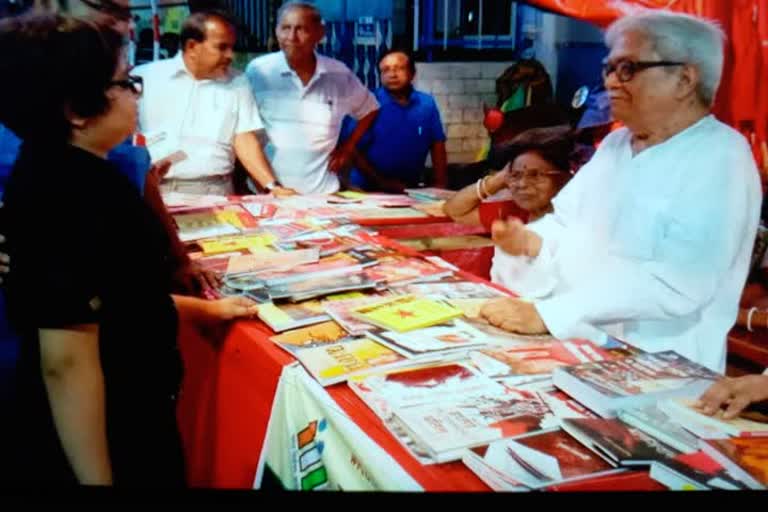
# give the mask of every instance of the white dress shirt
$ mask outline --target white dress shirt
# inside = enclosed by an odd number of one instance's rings
[[[144,78],[144,92],[140,101],[139,118],[140,129],[148,138],[161,133],[166,135],[165,140],[148,148],[156,159],[158,152],[184,151],[189,157],[173,165],[165,178],[191,180],[206,177],[230,174],[233,170],[235,156],[233,145],[235,135],[261,129],[262,122],[246,79],[232,71],[226,78],[199,80],[195,79],[186,68],[180,52],[176,57],[138,66],[131,72]]]
[[[740,295],[746,279],[760,214],[761,192],[758,172],[745,137],[709,115],[682,132],[633,156],[631,148],[631,133],[625,128],[608,135],[592,158],[553,200],[554,211],[528,227],[543,238],[541,254],[530,263],[532,271],[543,276],[539,284],[551,289],[538,291],[544,298],[536,302],[536,308],[551,333],[559,338],[581,337],[601,341],[607,328],[614,333],[619,326],[626,340],[648,351],[672,350],[721,373],[725,369],[726,336],[736,320]]]
[[[328,170],[331,153],[337,145],[343,119],[346,114],[359,119],[378,109],[379,105],[375,97],[343,63],[317,54],[317,64],[315,72],[305,87],[299,77],[288,65],[284,53],[280,51],[253,59],[246,70],[269,140],[266,146],[266,152],[277,178],[283,185],[294,189],[303,194],[336,192],[340,186],[337,176]]]

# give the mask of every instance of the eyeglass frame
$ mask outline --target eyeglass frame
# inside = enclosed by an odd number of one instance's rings
[[[107,84],[111,87],[116,86],[130,91],[134,93],[137,97],[141,97],[143,93],[144,88],[144,84],[142,76],[132,75],[128,75],[125,79],[119,80],[112,80]]]
[[[567,175],[567,172],[553,169],[508,169],[505,178],[505,183],[510,184],[517,184],[521,183],[523,178],[527,178],[537,183],[543,182],[542,178],[547,176],[562,175]]]
[[[620,59],[614,63],[610,63],[606,58],[602,64],[602,75],[604,80],[607,80],[610,75],[615,72],[618,80],[622,83],[630,82],[634,78],[637,73],[651,68],[658,67],[685,66],[686,62],[659,60],[661,61],[635,61],[628,59]],[[621,65],[629,66],[629,77],[619,71]]]

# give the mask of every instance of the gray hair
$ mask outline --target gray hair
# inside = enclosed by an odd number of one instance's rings
[[[318,8],[313,4],[309,2],[297,1],[287,1],[278,10],[276,18],[278,26],[286,12],[296,9],[300,9],[309,11],[310,17],[317,25],[322,26],[323,22],[322,15]]]
[[[605,42],[610,49],[622,35],[633,32],[645,36],[661,59],[666,60],[684,62],[698,68],[700,80],[697,86],[697,96],[704,105],[712,106],[721,80],[724,58],[723,44],[725,39],[724,33],[717,23],[690,15],[662,10],[644,10],[623,17],[611,24],[605,35]]]

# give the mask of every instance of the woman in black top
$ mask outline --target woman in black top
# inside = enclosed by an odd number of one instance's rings
[[[106,154],[135,130],[140,82],[129,76],[121,36],[106,25],[50,15],[4,20],[0,27],[0,121],[25,140],[6,191],[3,226],[13,264],[7,282],[9,317],[22,338],[15,408],[1,422],[7,434],[0,438],[4,484],[66,484],[175,486],[184,484],[184,465],[175,416],[175,399],[181,379],[181,363],[176,346],[177,314],[171,291],[170,247],[166,232],[126,177],[105,160]]]

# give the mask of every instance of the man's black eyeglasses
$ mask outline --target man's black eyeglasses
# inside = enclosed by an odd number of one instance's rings
[[[646,69],[657,67],[682,66],[686,64],[682,62],[670,61],[634,61],[623,59],[613,63],[606,61],[603,62],[603,69],[602,73],[605,81],[611,73],[615,72],[617,77],[620,82],[629,82],[634,78],[635,74]]]
[[[86,5],[93,9],[113,17],[121,21],[130,21],[132,18],[130,8],[124,5],[119,4],[112,0],[80,0]]]
[[[114,80],[109,82],[109,86],[115,86],[123,88],[131,91],[139,97],[143,92],[143,79],[139,76],[129,75],[126,79],[122,80]]]

